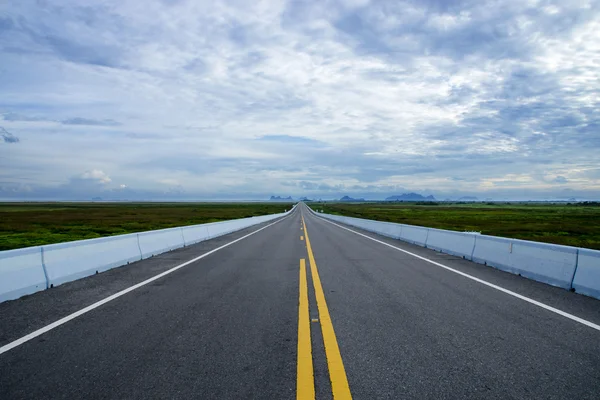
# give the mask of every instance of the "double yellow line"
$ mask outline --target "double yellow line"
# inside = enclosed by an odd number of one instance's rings
[[[302,217],[305,238],[318,311],[332,389],[333,399],[338,400],[344,400],[352,398],[345,370],[320,279],[304,218]],[[310,322],[306,265],[305,259],[300,259],[300,283],[299,306],[298,338],[297,385],[297,400],[315,399],[314,376],[312,357],[312,348],[310,330]]]

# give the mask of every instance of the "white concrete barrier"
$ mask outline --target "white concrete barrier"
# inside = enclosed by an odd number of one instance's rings
[[[143,260],[144,259],[169,251],[179,248],[184,247],[184,241],[182,232],[180,228],[171,228],[165,229],[138,233],[139,245]]]
[[[580,292],[600,297],[600,256],[590,250],[579,250],[581,273],[577,264],[578,248],[536,242],[451,231],[402,224],[391,224],[386,222],[319,214],[319,216],[391,237],[397,237],[393,225],[401,226],[398,238],[408,242],[472,260],[476,262],[542,282],[567,289],[578,285]],[[587,281],[593,282],[586,286]]]
[[[224,221],[192,226],[181,227],[184,239],[186,245],[221,236],[243,229],[262,223],[276,219],[289,214],[294,210],[295,205],[291,210],[284,213],[250,217],[240,219]]]
[[[477,235],[473,257],[473,261],[491,266],[509,272],[566,289],[570,289],[577,260],[577,248],[557,245],[482,235]]]
[[[352,217],[339,217],[337,216],[339,221],[342,221],[349,225],[357,227],[365,228],[364,223],[362,225],[360,219]]]
[[[426,247],[449,254],[462,257],[470,260],[472,256],[474,248],[476,235],[467,233],[443,230],[430,228],[428,233]]]
[[[571,284],[574,275],[577,262],[577,248],[536,242],[513,239],[512,252],[510,256],[510,265],[514,271],[528,278],[567,289],[571,289]]]
[[[265,216],[258,216],[247,218],[246,218],[239,220],[240,226],[246,227],[265,222],[272,220],[271,216],[267,215]]]
[[[375,222],[363,219],[356,219],[357,221],[358,226],[368,231],[376,233],[379,233],[386,236],[388,235],[383,234],[387,232],[387,230],[385,224],[386,223],[381,222],[373,223]]]
[[[426,245],[428,233],[429,228],[422,227],[403,224],[402,228],[401,237],[400,239],[408,242],[422,246]]]
[[[46,289],[47,284],[42,261],[41,247],[31,247],[29,248],[13,250],[0,252],[0,302],[11,300]]]
[[[501,270],[510,270],[510,254],[512,243],[512,239],[482,235],[478,235],[475,239],[475,247],[472,259],[475,262],[488,265]]]
[[[160,230],[102,238],[69,242],[0,252],[0,302],[13,299],[87,276],[149,257],[195,243],[285,216],[294,211],[295,205],[289,212],[185,227]]]
[[[363,229],[367,231],[379,233],[381,230],[383,233],[383,222],[369,220],[365,219],[349,217],[342,217],[341,221],[353,226]]]
[[[388,222],[383,222],[378,228],[378,233],[384,236],[391,237],[389,238],[399,239],[401,236],[402,225],[400,224]]]
[[[251,217],[234,220],[224,221],[184,227],[181,228],[185,245],[189,245],[237,231],[258,224],[272,220],[288,214],[294,209],[291,210],[285,213],[270,215]]]
[[[48,283],[50,287],[98,273],[136,261],[141,259],[138,243],[137,234],[128,234],[109,237],[69,242],[43,246],[44,260],[48,278]]]
[[[213,223],[207,225],[207,229],[209,233],[210,238],[213,238],[225,235],[235,230],[231,223],[228,221],[219,222]],[[244,225],[238,223],[237,229],[243,229]]]
[[[187,226],[181,228],[185,246],[201,242],[201,241],[208,240],[209,236],[207,226],[208,224],[203,224],[199,225]]]
[[[334,221],[346,223],[350,225],[349,221],[349,217],[344,217],[333,215],[323,214],[323,216],[329,219]]]
[[[400,238],[400,234],[402,229],[402,225],[396,223],[376,221],[365,219],[325,214],[322,213],[317,215],[326,218],[330,220],[342,223],[362,229],[367,231],[376,233],[396,239]]]
[[[573,280],[572,287],[576,292],[600,299],[600,251],[588,249],[579,249],[577,269]]]

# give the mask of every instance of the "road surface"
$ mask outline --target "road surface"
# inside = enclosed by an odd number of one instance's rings
[[[0,305],[0,399],[137,399],[160,398],[234,399],[348,399],[413,399],[495,398],[600,399],[600,301],[408,244],[321,220],[301,203],[289,217],[165,254]],[[168,271],[163,276],[125,293],[121,291]],[[197,257],[202,257],[176,270],[171,269]],[[96,303],[116,294],[120,295],[102,304]],[[446,269],[427,260],[452,268]]]

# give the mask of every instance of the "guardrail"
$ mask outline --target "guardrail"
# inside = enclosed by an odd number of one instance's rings
[[[462,257],[469,260],[538,281],[600,299],[600,251],[580,248],[529,241],[431,228],[319,213],[312,211],[315,215],[382,235],[412,243],[444,253]]]
[[[14,299],[62,284],[176,249],[237,231],[255,225],[282,217],[291,213],[296,206],[284,213],[166,229],[47,245],[0,252],[0,302]]]

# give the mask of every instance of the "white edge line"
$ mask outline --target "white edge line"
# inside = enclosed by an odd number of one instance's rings
[[[356,231],[337,224],[321,217],[317,217],[321,220],[341,228],[374,241],[422,260],[452,272],[492,288],[542,308],[555,313],[564,317],[580,323],[596,330],[600,331],[600,326],[594,323],[553,307],[517,293],[491,283],[481,279],[457,270],[437,262],[410,252]]]
[[[203,258],[259,232],[288,218],[289,215],[248,234],[190,260],[130,287],[116,293],[84,308],[58,320],[48,325],[5,345],[0,348],[0,355],[31,340],[70,321],[128,293],[159,279]]]

